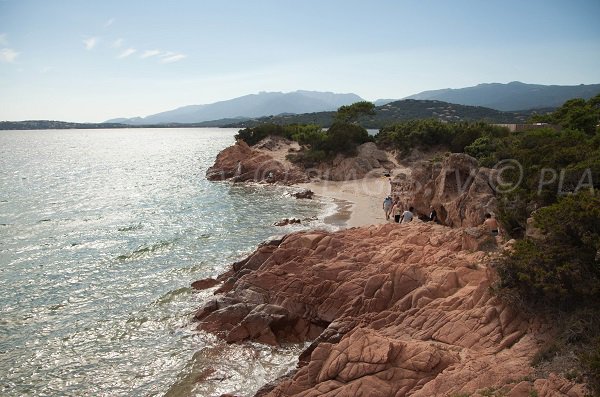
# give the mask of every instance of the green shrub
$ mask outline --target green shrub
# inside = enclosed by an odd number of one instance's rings
[[[564,128],[578,130],[590,135],[597,133],[597,127],[600,121],[600,94],[586,101],[580,98],[575,98],[567,101],[553,113],[544,115],[537,115],[532,117],[531,121],[536,122],[544,122],[559,125]]]
[[[515,244],[513,252],[505,257],[502,266],[498,268],[502,287],[515,290],[528,301],[534,304],[540,303],[558,305],[580,305],[600,299],[600,196],[584,192],[574,195],[570,195],[563,198],[557,203],[537,211],[534,215],[535,224],[547,235],[544,240],[520,240]]]
[[[325,139],[319,146],[313,147],[324,151],[330,156],[340,153],[346,155],[355,155],[357,147],[362,144],[374,140],[369,135],[366,129],[356,124],[338,123],[334,123],[327,131]]]
[[[475,141],[483,136],[493,136],[498,137],[506,135],[509,131],[504,128],[495,126],[481,122],[469,122],[447,123],[432,119],[426,120],[413,120],[395,124],[382,128],[376,138],[378,144],[383,147],[400,150],[406,154],[413,148],[427,149],[432,147],[441,146],[448,148],[453,152],[464,152],[466,147],[470,146]]]
[[[285,130],[283,126],[274,124],[264,124],[259,126],[251,128],[246,128],[238,132],[235,137],[236,140],[240,139],[247,143],[248,145],[252,146],[256,144],[268,136],[285,136]]]
[[[314,125],[296,125],[294,127],[295,131],[291,135],[292,140],[297,141],[300,145],[304,145],[316,147],[320,146],[326,140],[327,134],[320,126]]]
[[[587,383],[589,387],[600,395],[600,336],[597,336],[589,345],[580,356],[581,361],[585,372],[587,375]]]

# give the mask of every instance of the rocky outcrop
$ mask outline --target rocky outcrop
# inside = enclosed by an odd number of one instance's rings
[[[273,226],[280,226],[278,227],[285,226],[295,224],[301,224],[302,221],[300,219],[296,218],[284,218],[280,220],[274,223],[273,222]]]
[[[314,192],[309,189],[302,189],[301,191],[290,194],[297,199],[312,199],[314,195]]]
[[[328,164],[322,164],[320,174],[323,179],[338,181],[342,181],[360,179],[366,176],[382,176],[396,166],[391,157],[387,152],[377,148],[376,144],[372,142],[368,142],[357,147],[357,155],[353,157],[346,157],[339,154],[334,160],[332,166]]]
[[[388,224],[329,233],[317,231],[299,232],[263,244],[249,257],[233,265],[231,270],[220,278],[221,283],[215,298],[197,311],[198,328],[220,335],[229,342],[257,341],[270,344],[315,340],[301,357],[297,371],[262,389],[259,396],[417,396],[488,395],[496,389],[508,396],[561,396],[583,396],[583,387],[558,376],[536,379],[530,364],[535,353],[546,341],[548,329],[543,322],[524,316],[491,293],[495,273],[488,264],[497,247],[487,234],[415,221],[407,225]]]
[[[413,206],[418,214],[429,214],[431,205],[436,210],[439,219],[443,224],[453,227],[466,227],[480,225],[483,221],[486,212],[495,213],[497,206],[494,185],[498,178],[497,171],[478,166],[477,160],[465,154],[454,153],[449,155],[441,162],[422,161],[414,164],[410,173],[399,173],[392,182],[393,195],[399,198],[405,208]]]
[[[357,147],[357,156],[351,157],[339,155],[330,163],[323,163],[314,169],[302,170],[285,159],[285,154],[292,150],[299,150],[298,144],[279,137],[268,137],[252,147],[248,146],[244,141],[237,141],[236,144],[221,151],[218,155],[214,165],[206,173],[208,180],[230,180],[236,182],[243,182],[247,181],[290,184],[306,182],[308,178],[307,174],[327,180],[341,181],[359,179],[369,176],[378,176],[389,175],[389,171],[397,166],[389,153],[378,149],[375,143],[369,142]]]
[[[307,179],[304,173],[299,169],[288,162],[277,160],[265,150],[260,150],[252,148],[243,141],[239,140],[232,146],[225,149],[218,154],[214,165],[207,170],[206,175],[207,179],[212,180],[230,180],[234,182],[259,182],[292,184],[305,182]]]

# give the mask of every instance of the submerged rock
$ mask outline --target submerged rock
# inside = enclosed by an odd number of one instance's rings
[[[312,199],[314,195],[314,192],[309,189],[304,189],[298,192],[292,193],[292,196],[298,199]]]
[[[198,280],[193,282],[191,285],[192,288],[198,290],[202,290],[214,287],[220,283],[217,279],[208,278],[206,279]]]
[[[277,226],[282,227],[280,226],[285,226],[293,224],[300,224],[301,222],[301,220],[297,218],[285,218],[281,220],[274,223],[273,226]]]

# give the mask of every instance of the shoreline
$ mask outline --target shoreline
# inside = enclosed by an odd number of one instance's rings
[[[321,180],[295,185],[301,188],[308,189],[314,192],[316,196],[333,199],[337,207],[336,214],[328,216],[323,220],[327,223],[344,228],[348,228],[381,224],[387,223],[382,206],[383,199],[390,193],[390,183],[388,177],[373,177],[346,181],[335,181]]]

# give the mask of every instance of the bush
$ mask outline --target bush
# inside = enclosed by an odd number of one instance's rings
[[[437,146],[444,146],[454,152],[464,152],[466,148],[478,139],[484,136],[491,136],[498,137],[507,135],[508,131],[507,129],[480,122],[470,122],[446,123],[432,119],[427,120],[413,120],[388,126],[381,129],[376,138],[377,143],[382,146],[387,148],[400,150],[403,154],[407,154],[413,148],[426,149]]]
[[[290,136],[286,136],[286,131],[284,127],[280,125],[272,124],[264,124],[256,127],[250,128],[246,128],[238,132],[235,136],[236,140],[240,139],[247,143],[248,145],[252,146],[256,144],[268,136],[273,136],[292,137]]]
[[[534,305],[539,304],[571,307],[600,301],[600,195],[582,192],[578,194],[566,196],[555,204],[537,211],[534,215],[535,225],[545,233],[546,237],[542,240],[521,240],[516,243],[513,252],[505,257],[499,269],[501,287],[515,291],[527,301]]]
[[[600,121],[600,94],[586,101],[580,98],[571,99],[567,101],[553,113],[544,115],[537,115],[531,118],[531,122],[544,122],[559,125],[564,128],[578,130],[590,135],[592,135],[598,132],[598,125]]]
[[[326,136],[319,146],[313,147],[315,149],[322,150],[325,152],[331,157],[337,154],[351,155],[355,155],[356,153],[357,146],[367,142],[373,141],[373,138],[369,136],[367,130],[360,126],[355,124],[339,123],[334,123],[327,131]]]

